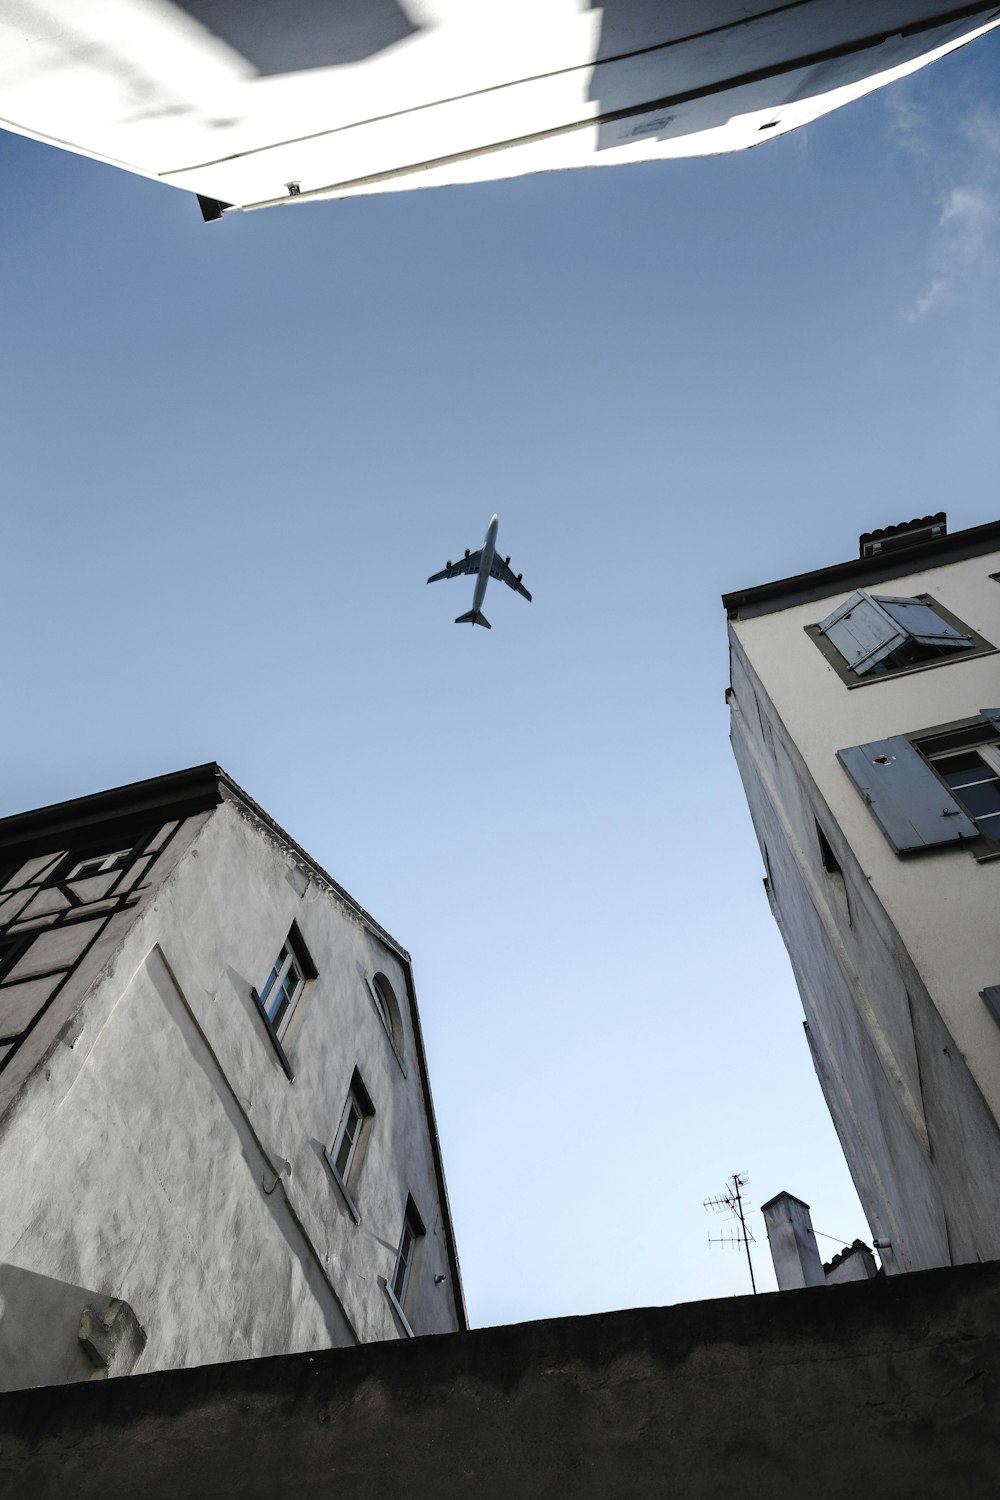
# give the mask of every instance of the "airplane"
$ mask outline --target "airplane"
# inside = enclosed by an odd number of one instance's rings
[[[466,574],[478,574],[474,595],[472,610],[456,618],[455,623],[469,623],[491,629],[490,623],[482,613],[481,607],[489,578],[492,577],[502,581],[530,602],[532,597],[521,581],[522,575],[513,573],[509,567],[510,557],[502,558],[496,553],[495,548],[498,525],[498,515],[494,514],[489,524],[482,549],[475,552],[466,549],[464,559],[456,563],[448,561],[445,569],[429,577],[427,583]]]

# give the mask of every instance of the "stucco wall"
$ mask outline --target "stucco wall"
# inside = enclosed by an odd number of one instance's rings
[[[0,1126],[5,1211],[0,1224],[0,1388],[81,1379],[94,1375],[76,1336],[83,1307],[122,1297],[149,1334],[138,1371],[403,1336],[383,1288],[395,1261],[407,1195],[412,1194],[427,1230],[418,1247],[405,1311],[417,1333],[462,1327],[461,1296],[431,1139],[432,1122],[404,960],[240,803],[230,800],[191,820],[163,877],[84,971],[76,972],[33,1040],[38,1057]],[[284,1039],[296,1076],[287,1079],[250,992],[262,986],[294,919],[316,966]],[[375,1106],[356,1195],[362,1221],[356,1225],[322,1155],[333,1143],[354,1069],[358,1067]],[[378,1015],[366,978],[377,969],[388,975],[399,1000],[403,1035],[399,1058]]]
[[[200,876],[183,870],[171,889],[171,903],[157,936],[208,1043],[273,1160],[287,1160],[292,1167],[281,1183],[324,1263],[337,1267],[338,1290],[358,1339],[394,1338],[400,1331],[377,1280],[392,1273],[407,1195],[411,1193],[425,1225],[406,1309],[415,1332],[439,1332],[459,1326],[456,1291],[448,1254],[442,1192],[433,1164],[426,1096],[403,962],[314,878],[303,878],[302,867],[231,801],[219,807],[189,855]],[[294,1083],[287,1081],[250,997],[251,986],[260,989],[294,920],[319,971],[299,1005],[284,1040],[295,1071]],[[324,1146],[332,1146],[355,1066],[361,1074],[375,1106],[357,1197],[362,1223],[355,1225],[321,1155]],[[378,970],[387,974],[398,999],[403,1030],[402,1068],[379,1019],[366,978]]]
[[[167,1373],[0,1397],[0,1488],[22,1500],[130,1500],[138,1492],[189,1500],[232,1494],[250,1500],[349,1494],[359,1500],[405,1495],[416,1500],[734,1500],[792,1500],[853,1494],[993,1500],[1000,1486],[1000,1267],[993,1264],[791,1292],[518,1325],[426,1339]]]
[[[1000,1033],[978,998],[982,988],[1000,982],[1000,862],[980,865],[970,853],[954,848],[900,860],[835,757],[838,749],[965,719],[1000,703],[1000,655],[951,660],[927,670],[884,678],[849,690],[803,629],[820,621],[847,597],[850,589],[819,600],[732,622],[731,631],[761,683],[868,881],[903,941],[996,1116],[1000,1119]],[[929,593],[995,646],[1000,646],[1000,585],[989,575],[1000,570],[1000,552],[899,575],[871,592],[903,596]]]
[[[968,717],[1000,700],[1000,657],[986,656],[848,690],[802,627],[825,618],[846,593],[731,623],[732,742],[767,866],[770,903],[790,953],[805,1010],[814,1062],[875,1238],[891,1241],[883,1258],[890,1271],[1000,1255],[1000,1235],[993,1207],[1000,1180],[1000,1140],[994,1116],[1000,1099],[1000,1036],[978,997],[988,972],[1000,972],[1000,864],[978,864],[970,852],[955,848],[902,861],[896,856],[835,756],[841,747]],[[1000,586],[987,575],[999,566],[995,557],[982,557],[879,584],[874,593],[931,593],[992,642],[1000,644]],[[816,825],[823,827],[842,874],[825,871]]]

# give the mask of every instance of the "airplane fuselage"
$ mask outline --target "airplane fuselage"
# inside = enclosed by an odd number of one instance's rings
[[[496,539],[498,527],[498,517],[495,513],[489,524],[484,542],[474,595],[473,606],[473,611],[478,613],[481,608],[494,559]]]
[[[496,550],[498,518],[495,513],[489,522],[482,547],[474,552],[466,547],[463,559],[455,563],[449,560],[444,568],[427,579],[428,584],[450,578],[475,576],[473,608],[456,618],[455,623],[478,625],[488,630],[492,627],[481,609],[489,580],[494,577],[530,602],[531,594],[523,585],[520,574],[515,575],[510,568],[510,557],[500,558]]]

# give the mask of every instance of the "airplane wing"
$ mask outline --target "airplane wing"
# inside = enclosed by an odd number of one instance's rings
[[[491,577],[503,582],[524,597],[530,602],[532,598],[531,594],[522,584],[520,576],[513,573],[505,560],[496,554],[490,572]]]
[[[449,562],[445,569],[429,577],[427,583],[447,578],[452,578],[465,574],[478,573],[482,553],[481,549],[469,554],[455,563]]]

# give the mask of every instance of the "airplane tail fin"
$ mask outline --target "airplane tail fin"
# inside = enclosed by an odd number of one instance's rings
[[[455,623],[471,623],[474,625],[480,625],[487,629],[491,629],[490,623],[481,611],[472,610],[456,618]]]

